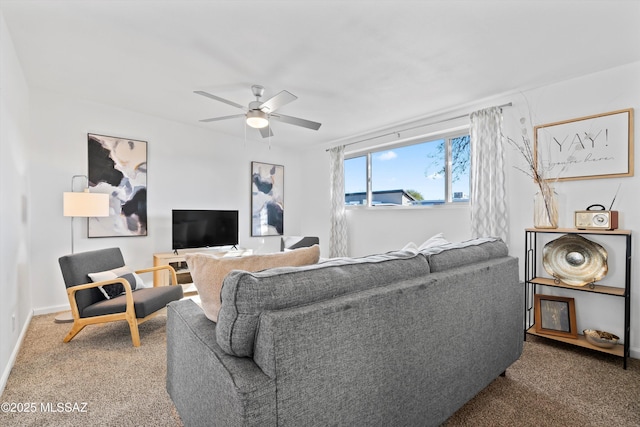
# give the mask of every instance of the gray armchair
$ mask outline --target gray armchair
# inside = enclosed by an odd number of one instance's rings
[[[319,238],[310,236],[287,236],[281,238],[281,251],[297,249],[297,248],[308,247],[312,246],[315,244],[319,244]]]
[[[67,343],[87,325],[121,320],[125,320],[129,325],[134,346],[140,346],[138,325],[154,316],[171,301],[178,300],[183,297],[183,291],[181,286],[175,286],[177,282],[176,274],[172,267],[165,265],[135,271],[136,275],[164,269],[169,270],[171,277],[171,285],[148,288],[143,288],[133,291],[128,279],[131,275],[123,276],[107,280],[91,282],[89,274],[107,271],[126,266],[120,248],[110,248],[68,255],[58,258],[67,291],[73,317],[73,326],[63,341]],[[104,295],[100,288],[108,285],[121,284],[124,289],[124,293],[109,299]]]

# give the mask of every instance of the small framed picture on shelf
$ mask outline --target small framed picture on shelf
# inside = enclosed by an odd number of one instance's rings
[[[538,333],[564,337],[571,338],[577,338],[578,333],[576,324],[575,303],[573,298],[538,294],[534,294],[534,301],[535,325],[535,331]]]

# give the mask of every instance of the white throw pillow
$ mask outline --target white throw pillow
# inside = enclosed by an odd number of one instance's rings
[[[439,246],[449,243],[443,236],[443,233],[438,233],[427,240],[418,247],[418,251],[421,251],[432,247]]]
[[[420,251],[414,242],[410,242],[402,248],[401,251],[406,251],[416,254]]]
[[[114,279],[122,277],[128,281],[132,290],[138,289],[144,287],[144,283],[141,277],[137,274],[129,267],[127,265],[111,270],[87,274],[94,283],[97,282]],[[100,291],[101,291],[107,300],[118,296],[124,293],[124,286],[119,283],[109,285],[99,286]]]

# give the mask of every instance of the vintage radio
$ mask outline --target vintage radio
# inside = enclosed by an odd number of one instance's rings
[[[575,214],[574,218],[575,228],[585,230],[591,229],[606,230],[613,230],[618,228],[618,211],[604,210],[605,206],[598,204],[590,205],[586,210],[580,211],[575,211]],[[592,210],[596,207],[601,208],[598,210]]]

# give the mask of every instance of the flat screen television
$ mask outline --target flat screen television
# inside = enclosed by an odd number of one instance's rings
[[[225,246],[234,246],[238,244],[238,210],[172,210],[172,249],[175,251],[179,249],[212,247]]]

